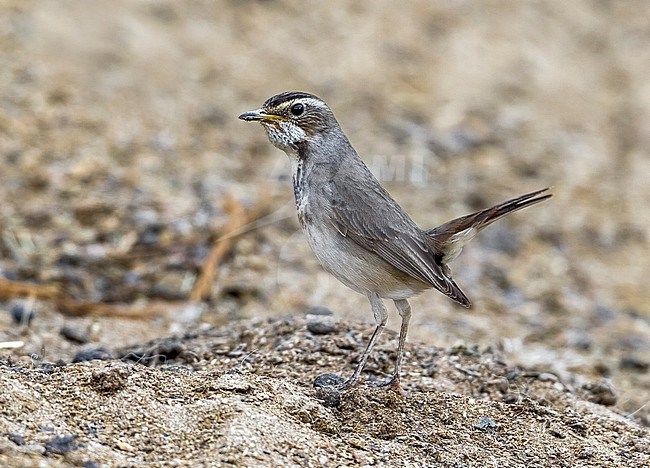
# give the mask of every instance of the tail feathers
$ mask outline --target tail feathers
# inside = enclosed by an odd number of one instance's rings
[[[441,254],[441,263],[448,263],[459,255],[463,247],[480,231],[494,222],[509,214],[529,206],[539,203],[553,196],[548,192],[549,187],[507,201],[487,209],[454,219],[442,225],[426,231],[427,236],[433,241],[434,246]]]
[[[471,303],[469,299],[451,277],[451,272],[448,266],[443,264],[443,266],[445,273],[446,279],[452,286],[450,292],[444,292],[447,296],[457,303],[467,308],[471,308]]]

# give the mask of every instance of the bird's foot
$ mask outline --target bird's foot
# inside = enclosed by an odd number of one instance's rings
[[[340,393],[348,390],[358,384],[359,380],[352,377],[346,380],[342,377],[335,374],[321,374],[314,379],[313,386],[318,389],[330,393]],[[381,382],[367,382],[367,385],[375,388],[390,389],[405,397],[409,396],[407,392],[401,387],[399,376],[391,376],[388,380]]]
[[[409,396],[407,392],[401,387],[399,376],[395,375],[383,382],[379,382],[371,384],[373,387],[380,388],[388,389],[392,390],[396,392],[400,395],[405,397]]]

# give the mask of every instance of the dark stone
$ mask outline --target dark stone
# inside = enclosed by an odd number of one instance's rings
[[[51,453],[63,455],[72,451],[76,450],[78,446],[75,441],[77,437],[73,436],[61,436],[59,437],[55,437],[51,439],[45,443],[46,452]]]
[[[60,330],[60,334],[68,340],[72,342],[80,344],[86,344],[89,340],[88,332],[77,327],[65,326]]]
[[[642,359],[636,356],[630,355],[622,356],[619,366],[621,369],[628,370],[636,372],[643,373],[647,372],[650,367],[650,362]]]
[[[179,341],[172,339],[162,340],[158,346],[156,350],[158,355],[162,356],[167,359],[171,360],[177,358],[181,353],[185,351],[184,345]]]
[[[27,307],[24,303],[20,302],[13,305],[10,310],[11,315],[14,323],[19,324],[24,324],[29,325],[32,321],[35,318],[36,314],[32,307]]]
[[[321,374],[315,378],[313,384],[317,391],[316,397],[323,402],[324,405],[328,407],[337,407],[341,405],[341,392],[337,387],[344,382],[343,378],[334,374]]]
[[[329,374],[322,374],[318,376],[314,379],[313,385],[315,388],[334,387],[343,383],[345,379],[335,374],[327,373]]]
[[[119,358],[123,360],[136,362],[141,364],[148,365],[164,364],[180,356],[185,351],[185,347],[180,340],[172,338],[161,340],[156,346],[137,347],[139,348],[129,349],[120,353]]]
[[[74,363],[95,360],[111,360],[112,356],[102,347],[98,347],[96,348],[92,348],[80,351],[74,357],[72,362]]]
[[[12,433],[8,435],[8,439],[13,442],[17,445],[21,446],[25,445],[25,441],[24,437],[18,434]]]
[[[331,317],[323,316],[315,316],[308,319],[306,326],[308,331],[316,335],[322,335],[334,333],[337,329],[337,324]]]
[[[321,388],[318,388],[316,397],[323,402],[324,406],[329,407],[337,407],[341,405],[341,393],[334,387],[325,387]]]

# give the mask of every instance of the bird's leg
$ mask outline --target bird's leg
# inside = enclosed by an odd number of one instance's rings
[[[411,313],[411,307],[407,300],[404,299],[400,300],[394,300],[394,302],[402,319],[399,338],[396,362],[395,368],[392,376],[384,383],[379,385],[383,387],[394,387],[402,393],[404,393],[400,385],[400,374],[404,350]]]
[[[384,304],[380,297],[375,293],[369,293],[368,296],[376,323],[376,327],[365,350],[361,356],[358,364],[352,376],[338,387],[339,390],[344,390],[349,388],[357,383],[359,379],[368,357],[377,339],[381,334],[386,324],[388,317],[388,313]]]

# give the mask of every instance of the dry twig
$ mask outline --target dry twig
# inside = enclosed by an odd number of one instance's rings
[[[32,283],[13,281],[0,278],[0,300],[22,297],[54,301],[60,311],[65,314],[75,316],[88,315],[130,318],[145,318],[161,314],[173,308],[181,307],[184,302],[153,301],[143,306],[112,304],[79,300],[71,297],[57,285],[49,284],[43,285]],[[212,283],[216,275],[219,263],[230,249],[237,237],[245,232],[246,226],[253,222],[265,209],[266,203],[260,202],[248,211],[235,197],[229,196],[225,200],[225,210],[229,215],[229,220],[224,229],[225,235],[217,239],[204,263],[200,274],[189,297],[189,302],[198,302],[206,298],[209,294]]]
[[[61,295],[61,291],[57,285],[42,285],[24,282],[12,281],[0,278],[0,299],[5,300],[20,297],[32,297],[37,299],[48,300],[56,299]]]
[[[182,303],[175,302],[157,301],[153,301],[141,306],[133,305],[129,305],[109,304],[98,302],[83,301],[65,297],[61,297],[56,302],[58,308],[62,313],[72,316],[81,316],[88,315],[140,319],[160,315],[172,308],[179,307]]]
[[[61,312],[68,315],[90,315],[133,318],[144,318],[159,314],[171,307],[177,307],[178,303],[158,301],[142,306],[118,305],[78,300],[70,297],[57,285],[47,284],[43,285],[32,283],[13,281],[0,278],[0,299],[4,300],[25,297],[36,299],[54,301]]]
[[[214,244],[207,258],[204,263],[200,274],[190,294],[190,302],[199,302],[207,298],[209,295],[212,284],[216,275],[219,263],[232,246],[233,243],[237,236],[243,233],[242,229],[256,219],[264,209],[265,204],[261,201],[252,208],[247,210],[238,200],[230,196],[225,199],[224,206],[225,211],[229,213],[229,221],[224,228],[225,235],[219,237]]]

